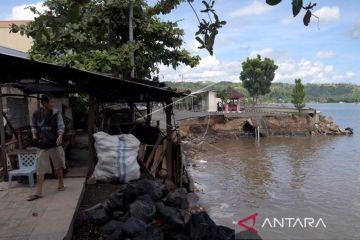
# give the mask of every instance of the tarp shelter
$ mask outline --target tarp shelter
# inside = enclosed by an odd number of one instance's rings
[[[162,83],[136,79],[120,79],[108,75],[81,70],[67,66],[63,66],[37,61],[32,59],[25,53],[2,47],[0,47],[0,86],[12,86],[20,89],[26,94],[34,94],[48,92],[79,93],[84,93],[89,95],[89,144],[90,150],[93,154],[90,158],[95,159],[94,155],[92,134],[94,133],[95,115],[95,111],[94,107],[95,99],[101,100],[101,102],[112,102],[121,100],[130,103],[141,102],[149,104],[149,102],[163,102],[165,106],[167,130],[169,136],[172,130],[171,118],[172,110],[172,98],[184,96],[183,94],[170,90]],[[5,143],[4,126],[0,117],[0,124],[1,140],[3,147]],[[5,163],[5,148],[1,147],[1,154],[2,162]],[[0,112],[2,112],[2,94],[0,91]]]

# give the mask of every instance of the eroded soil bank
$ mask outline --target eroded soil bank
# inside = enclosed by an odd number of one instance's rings
[[[180,133],[182,137],[189,138],[206,139],[207,142],[212,142],[224,138],[235,138],[243,136],[254,136],[257,129],[259,130],[261,137],[278,136],[288,136],[331,135],[349,135],[353,134],[353,129],[340,127],[335,123],[331,117],[326,117],[319,114],[314,115],[275,115],[250,117],[232,116],[228,116],[220,114],[182,120],[179,124]]]

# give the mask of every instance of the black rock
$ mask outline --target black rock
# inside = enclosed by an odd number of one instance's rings
[[[109,209],[113,211],[120,210],[125,210],[126,206],[126,202],[124,200],[124,194],[120,192],[115,192],[110,195],[107,200],[104,201],[103,204],[105,206]]]
[[[246,230],[235,234],[235,240],[262,240],[262,238],[256,233],[252,232],[248,230]]]
[[[144,178],[138,181],[137,182],[135,188],[135,194],[138,196],[146,194],[149,194],[155,202],[161,199],[167,195],[168,193],[168,191],[165,185],[157,182],[153,180]]]
[[[182,226],[184,225],[185,215],[185,211],[180,211],[182,210],[171,207],[167,206],[162,202],[157,202],[155,203],[156,207],[156,211],[158,216],[164,221],[171,225],[178,225]]]
[[[193,240],[226,240],[228,239],[226,235],[224,233],[210,218],[207,213],[203,212],[199,212],[201,213],[193,214],[191,217],[187,224],[186,224],[184,233],[188,236]]]
[[[121,229],[117,229],[116,231],[111,234],[111,235],[106,238],[108,240],[118,240],[123,238],[121,238],[122,236],[122,231]]]
[[[109,209],[113,211],[116,210],[125,210],[127,205],[128,204],[132,202],[136,199],[138,195],[136,193],[136,184],[134,183],[129,183],[124,185],[120,190],[116,192],[111,194],[109,198],[104,202],[104,205]]]
[[[120,230],[121,232],[121,228],[123,224],[123,222],[119,221],[111,220],[109,221],[99,228],[99,230],[102,234],[106,235],[110,235],[114,233],[115,231]]]
[[[146,230],[146,232],[132,239],[135,240],[163,240],[164,238],[164,236],[161,230],[155,227],[151,226],[149,226]]]
[[[106,223],[109,219],[109,213],[108,211],[103,204],[99,203],[100,204],[97,204],[92,207],[85,210],[84,209],[84,213],[86,220],[92,223],[100,225]]]
[[[189,203],[187,190],[182,188],[180,188],[173,191],[171,192],[167,195],[165,203],[168,207],[169,206],[185,210],[189,208],[190,204]]]
[[[156,212],[156,208],[152,199],[149,195],[143,195],[145,196],[141,196],[135,201],[129,205],[129,209],[130,215],[139,219],[147,223],[151,223],[154,220]]]
[[[139,236],[145,233],[146,232],[147,224],[141,220],[134,217],[129,217],[122,225],[121,229],[126,236],[132,238]]]
[[[218,228],[223,232],[226,237],[227,240],[234,240],[235,238],[235,230],[227,227],[225,226],[223,226],[219,225]]]

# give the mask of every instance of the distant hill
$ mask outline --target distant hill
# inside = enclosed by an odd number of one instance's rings
[[[309,102],[360,102],[360,86],[351,84],[305,84],[306,97],[306,101]],[[243,87],[241,82],[233,83],[235,82],[220,82],[216,84],[212,82],[165,82],[169,87],[178,89],[179,90],[188,90],[195,91],[206,88],[211,90],[218,91],[229,88],[230,87],[242,92],[245,96],[249,97],[248,92]],[[278,103],[291,101],[291,92],[294,85],[293,84],[279,83],[273,83],[271,87],[271,92],[268,94],[259,98],[260,102],[273,102]],[[212,85],[209,87],[207,86]]]

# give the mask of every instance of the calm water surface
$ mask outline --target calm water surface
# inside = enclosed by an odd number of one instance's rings
[[[197,186],[201,191],[200,196],[201,200],[208,208],[210,214],[217,223],[233,227],[238,231],[244,230],[232,223],[254,213],[258,213],[257,221],[255,227],[263,239],[360,239],[360,104],[308,104],[320,110],[323,114],[332,116],[335,122],[343,127],[352,127],[356,131],[353,136],[283,137],[278,137],[263,139],[258,142],[250,138],[235,140],[225,140],[215,145],[224,149],[224,153],[209,147],[196,158],[197,165],[191,171]],[[294,228],[260,228],[266,217],[271,218],[299,217],[323,218],[326,228],[321,225],[317,228],[310,228],[302,229],[299,225]]]

